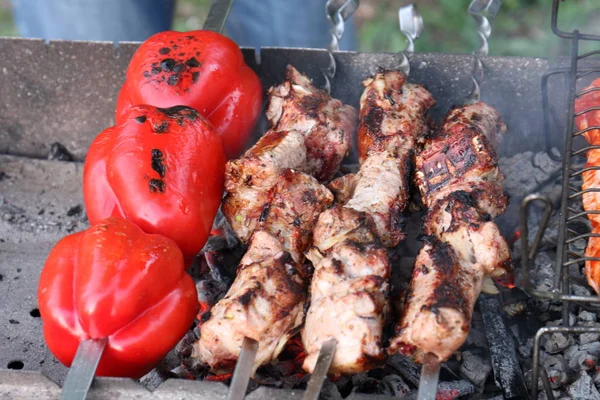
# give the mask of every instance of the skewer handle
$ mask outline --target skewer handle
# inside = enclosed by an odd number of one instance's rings
[[[436,400],[438,382],[441,364],[437,356],[431,353],[427,353],[424,357],[417,398],[419,400]]]
[[[103,352],[106,346],[107,338],[101,339],[88,339],[80,342],[74,359],[67,375],[61,394],[61,400],[85,400],[94,377],[95,372],[100,361]]]
[[[322,387],[334,357],[337,344],[336,340],[332,338],[323,343],[314,369],[302,400],[318,400]]]
[[[258,342],[245,336],[242,344],[242,348],[234,370],[233,375],[228,394],[227,400],[240,400],[244,399],[251,375],[253,371],[253,367],[258,348]]]
[[[414,41],[420,36],[423,31],[424,27],[423,19],[415,4],[410,4],[400,8],[398,13],[400,29],[406,38],[407,42],[406,46],[402,53],[402,58],[399,69],[407,78],[410,72],[409,56],[414,52]]]
[[[326,81],[324,89],[329,93],[331,92],[331,81],[335,75],[336,71],[336,62],[331,52],[339,50],[339,44],[344,32],[345,22],[358,8],[360,4],[360,0],[327,0],[325,9],[327,17],[333,26],[330,31],[331,39],[327,48],[329,57],[329,66],[322,71]]]
[[[218,33],[222,33],[233,2],[233,0],[213,0],[209,13],[205,22],[203,26],[203,30],[210,30]]]

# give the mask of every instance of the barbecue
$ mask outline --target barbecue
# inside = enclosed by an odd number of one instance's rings
[[[554,29],[573,43],[573,57],[550,70],[546,59],[491,57],[478,50],[475,65],[473,55],[353,53],[330,50],[265,48],[258,59],[252,49],[242,49],[246,62],[258,75],[269,98],[248,150],[226,165],[224,201],[208,242],[189,271],[200,294],[200,313],[181,341],[139,384],[123,379],[96,378],[89,392],[104,397],[148,396],[148,391],[183,398],[223,398],[234,395],[252,398],[279,398],[305,391],[307,398],[382,395],[413,399],[427,381],[442,398],[536,398],[542,389],[546,398],[597,396],[600,354],[598,229],[595,222],[600,206],[596,206],[598,158],[598,53],[580,53],[579,41],[600,40],[598,36]],[[111,123],[117,92],[136,44],[49,42],[21,39],[0,39],[7,62],[0,77],[0,97],[5,101],[0,140],[0,286],[4,285],[2,352],[0,394],[10,397],[58,396],[68,370],[57,362],[44,346],[35,290],[37,277],[50,248],[61,236],[88,228],[81,192],[82,162],[92,138]],[[80,61],[92,56],[106,78],[91,84],[88,77],[95,66]],[[101,354],[105,343],[91,342],[87,354]],[[439,367],[439,384],[431,380],[430,362]],[[28,82],[11,78],[17,72],[32,77]],[[48,66],[44,79],[38,78],[40,63]],[[157,175],[161,173],[162,156],[156,152]],[[338,24],[353,11],[339,11]],[[559,14],[559,0],[554,0],[554,14]],[[93,103],[80,93],[92,93]],[[541,200],[544,210],[531,205]],[[476,92],[481,102],[468,98]]]

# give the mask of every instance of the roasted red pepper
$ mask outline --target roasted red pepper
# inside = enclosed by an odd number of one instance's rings
[[[98,368],[97,375],[139,378],[148,372],[172,349],[191,326],[198,309],[197,293],[193,280],[185,271],[182,253],[173,241],[163,236],[146,234],[132,222],[117,218],[111,218],[100,222],[85,231],[70,235],[59,241],[48,257],[41,275],[38,291],[39,306],[44,327],[44,336],[48,346],[57,359],[67,366],[71,364],[80,341],[90,338],[109,338]]]
[[[165,31],[152,36],[140,46],[134,55],[127,70],[126,80],[119,95],[117,103],[117,123],[122,122],[126,111],[131,105],[148,104],[160,107],[168,107],[183,105],[191,107],[209,119],[223,140],[226,154],[230,158],[236,158],[244,149],[249,136],[258,118],[262,103],[262,87],[257,75],[246,65],[239,47],[227,37],[211,31],[199,31],[183,32]]]
[[[208,122],[193,109],[181,106],[164,109],[148,106],[133,106],[121,118],[121,123],[100,133],[91,145],[86,158],[84,170],[84,197],[88,218],[92,224],[112,216],[127,218],[136,224],[146,232],[164,235],[174,240],[188,260],[200,251],[207,239],[222,196],[226,158],[222,146],[221,140]]]

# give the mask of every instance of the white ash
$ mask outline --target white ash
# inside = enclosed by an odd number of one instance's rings
[[[585,310],[584,310],[579,313],[578,318],[582,321],[589,321],[594,322],[592,321],[597,321],[597,315],[596,313]]]
[[[554,389],[560,388],[569,382],[567,372],[567,366],[564,357],[560,354],[547,356],[542,362],[542,367],[546,369],[550,385]]]
[[[568,348],[574,344],[574,339],[570,335],[563,333],[558,332],[546,335],[542,340],[542,346],[545,351],[550,354],[556,354],[561,352]]]
[[[573,399],[590,400],[600,400],[600,394],[595,386],[593,381],[591,377],[586,372],[582,371],[579,376],[577,380],[567,388],[567,392]]]
[[[579,345],[574,345],[566,350],[564,353],[565,362],[566,362],[570,370],[577,372],[584,371],[588,371],[594,369],[596,365],[598,360],[597,356],[588,352],[587,349],[583,348]]]

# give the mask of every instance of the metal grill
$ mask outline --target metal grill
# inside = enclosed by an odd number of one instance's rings
[[[535,337],[533,357],[532,398],[536,399],[538,392],[538,381],[541,373],[543,386],[548,399],[554,399],[546,371],[540,368],[540,348],[543,336],[554,333],[562,333],[578,335],[584,333],[600,332],[600,327],[574,326],[569,325],[569,309],[576,305],[581,308],[596,312],[600,312],[600,296],[572,295],[571,288],[572,283],[587,284],[570,275],[569,269],[576,267],[583,269],[586,261],[600,261],[600,257],[588,257],[580,250],[582,241],[586,242],[591,237],[600,237],[599,233],[591,233],[587,215],[600,214],[600,211],[583,211],[582,198],[586,192],[600,192],[600,188],[589,188],[583,191],[579,182],[585,171],[600,170],[600,166],[586,166],[586,153],[592,149],[600,149],[600,145],[590,146],[582,135],[586,132],[595,129],[600,129],[600,126],[591,126],[583,130],[578,130],[575,121],[576,117],[591,111],[600,110],[600,106],[591,108],[575,113],[574,106],[576,99],[592,91],[600,91],[600,88],[583,90],[595,78],[600,77],[600,50],[580,54],[581,41],[600,41],[600,35],[582,33],[577,29],[572,32],[565,32],[558,28],[559,6],[560,0],[553,0],[552,19],[552,30],[559,37],[571,40],[571,53],[568,66],[552,69],[542,77],[542,101],[548,154],[553,155],[550,146],[549,133],[552,128],[560,125],[559,117],[550,100],[549,82],[557,78],[564,79],[565,112],[564,135],[565,139],[562,171],[563,175],[559,226],[553,287],[550,291],[533,290],[528,273],[548,224],[552,206],[550,201],[546,196],[530,195],[523,200],[520,220],[522,239],[522,247],[523,285],[528,292],[540,299],[558,301],[562,302],[563,326],[550,326],[539,329]],[[530,248],[528,242],[527,216],[530,204],[541,200],[544,204],[544,213],[536,236]]]

